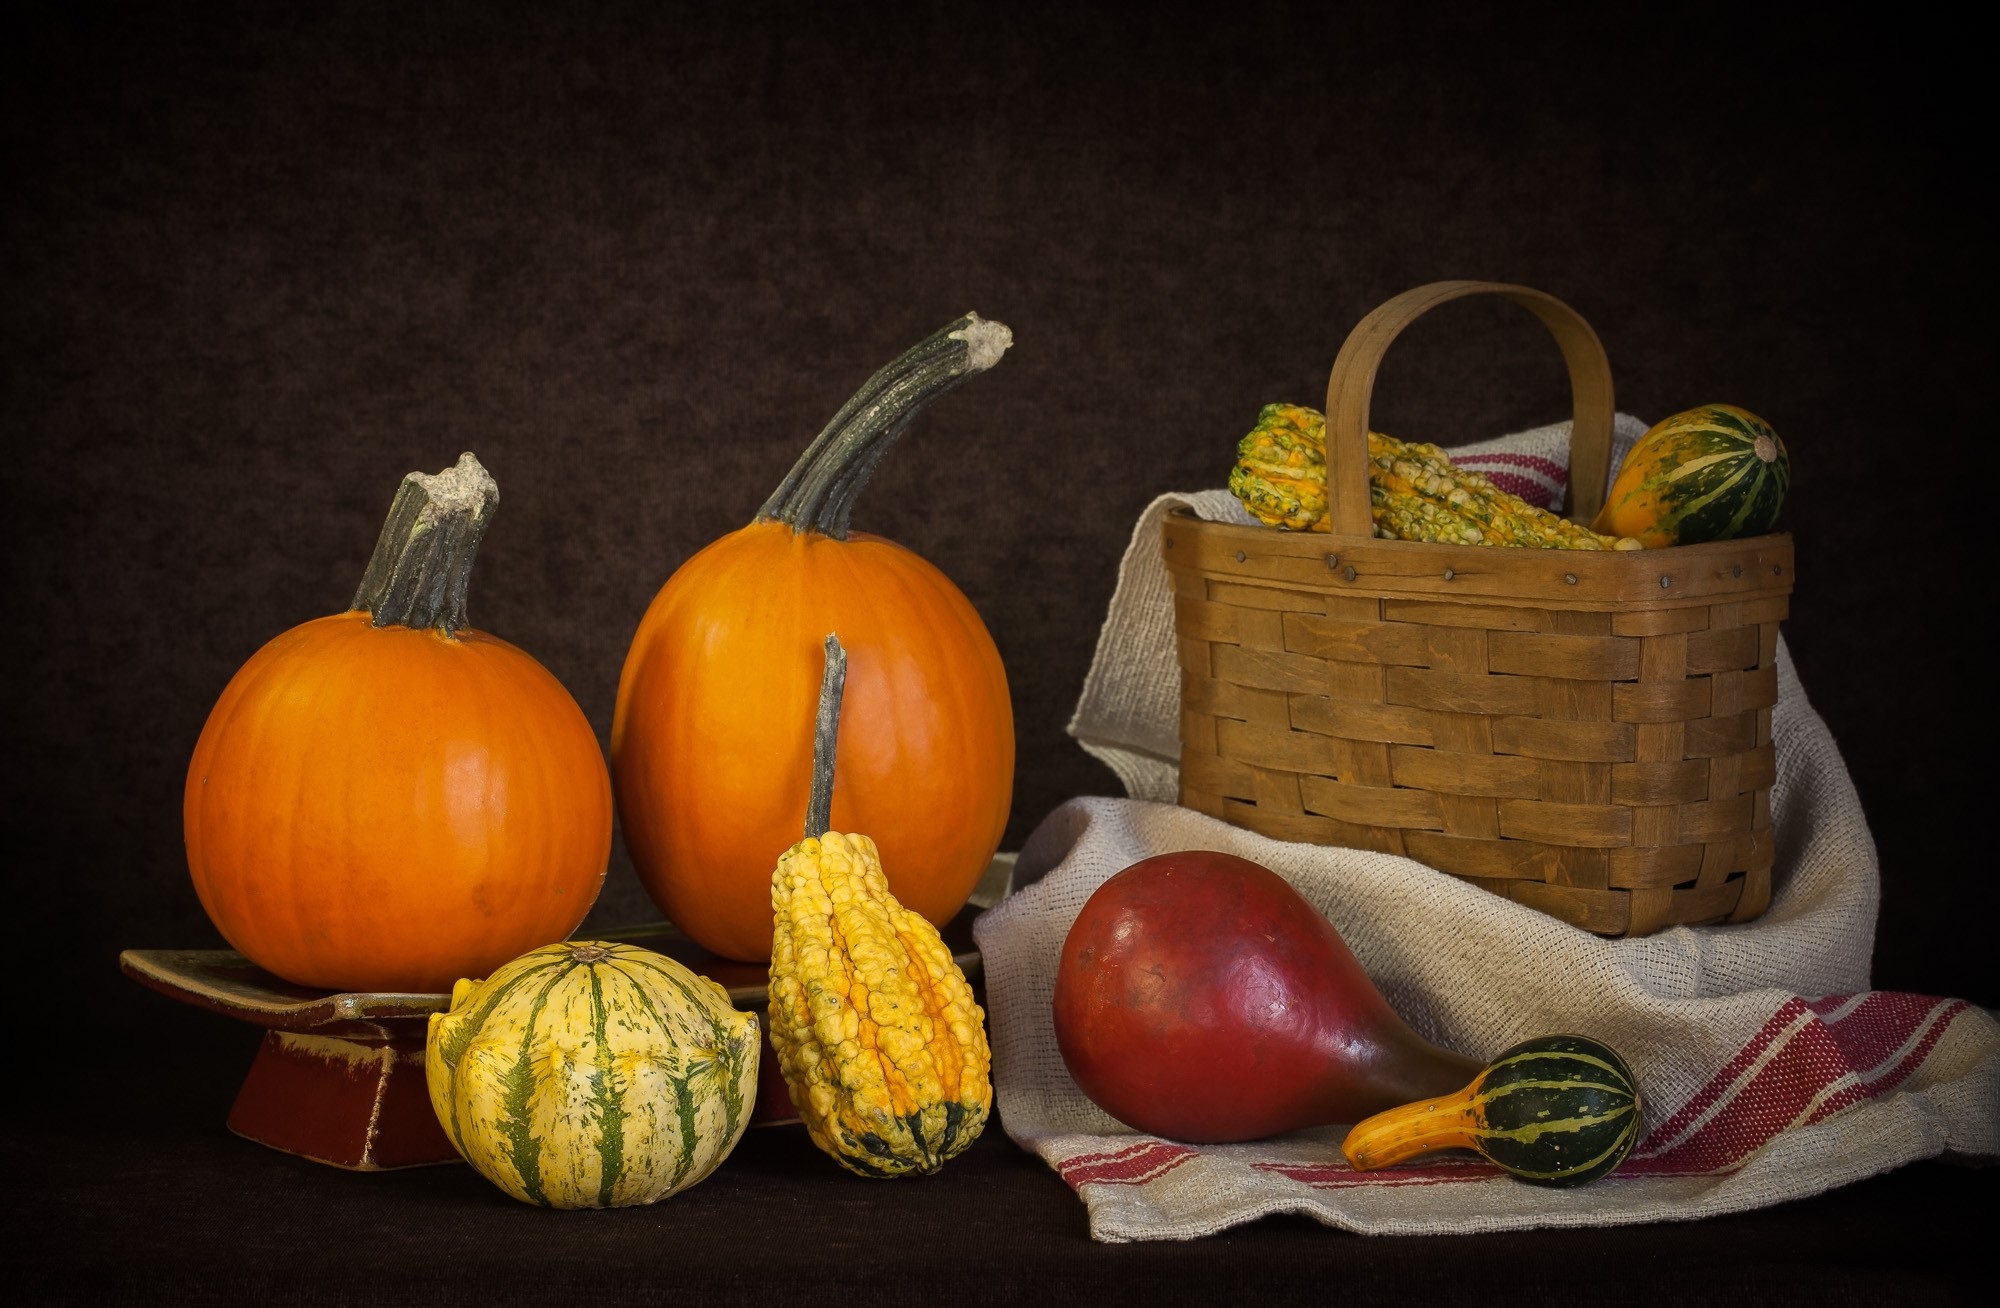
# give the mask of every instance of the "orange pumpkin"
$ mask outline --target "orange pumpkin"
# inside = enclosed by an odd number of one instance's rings
[[[306,622],[269,641],[233,677],[205,723],[190,765],[183,802],[188,862],[201,903],[230,945],[264,968],[297,984],[336,990],[438,992],[574,931],[602,887],[611,840],[611,795],[604,760],[587,720],[562,685],[530,655],[465,623],[465,580],[498,489],[469,453],[445,473],[404,479],[352,611]]]
[[[997,649],[972,604],[938,569],[899,544],[846,529],[853,501],[885,450],[926,402],[996,362],[1012,339],[1005,327],[967,314],[881,370],[836,416],[749,525],[711,544],[680,567],[656,596],[639,626],[621,675],[612,734],[613,774],[625,838],[639,876],[662,911],[687,934],[715,953],[752,962],[769,958],[774,930],[769,871],[800,831],[812,774],[813,730],[826,634],[836,632],[850,659],[830,825],[874,836],[895,898],[937,925],[964,905],[998,846],[1010,808],[1014,741],[1009,691]]]

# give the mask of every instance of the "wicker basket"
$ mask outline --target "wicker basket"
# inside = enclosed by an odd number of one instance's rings
[[[1162,550],[1174,582],[1182,697],[1181,804],[1275,838],[1398,852],[1601,935],[1646,934],[1674,924],[1755,918],[1768,904],[1773,850],[1768,798],[1774,775],[1770,712],[1777,698],[1775,647],[1793,581],[1793,547],[1787,534],[1635,552],[1561,551],[1374,539],[1366,478],[1369,399],[1380,360],[1398,332],[1434,305],[1472,294],[1499,294],[1535,312],[1562,346],[1573,390],[1572,516],[1587,522],[1601,503],[1614,413],[1608,362],[1593,330],[1562,302],[1526,287],[1448,281],[1419,288],[1387,302],[1356,326],[1335,360],[1326,402],[1331,534],[1209,523],[1182,512],[1166,517]]]

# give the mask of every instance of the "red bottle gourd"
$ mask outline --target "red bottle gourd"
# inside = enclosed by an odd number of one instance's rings
[[[1107,880],[1087,901],[1065,940],[1054,987],[1054,1026],[1065,1063],[1083,1092],[1115,1118],[1141,1131],[1194,1143],[1243,1142],[1319,1125],[1353,1123],[1390,1108],[1457,1090],[1482,1070],[1478,1062],[1434,1045],[1414,1032],[1383,999],[1330,922],[1278,875],[1249,860],[1217,852],[1181,852],[1144,859]]]

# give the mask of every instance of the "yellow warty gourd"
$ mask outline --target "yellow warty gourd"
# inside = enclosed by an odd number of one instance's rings
[[[773,876],[774,941],[770,972],[769,1032],[793,1103],[815,1143],[844,1167],[867,1177],[931,1174],[980,1135],[991,1109],[990,1056],[980,1006],[937,929],[890,894],[875,843],[865,835],[827,831],[844,654],[830,635],[807,829],[824,833],[801,840],[781,855]]]
[[[1324,447],[1324,418],[1317,411],[1295,405],[1271,404],[1261,410],[1255,428],[1238,443],[1237,462],[1230,473],[1229,486],[1255,517],[1267,524],[1293,530],[1329,530],[1325,520],[1328,509]]]
[[[1497,488],[1485,476],[1455,467],[1446,453],[1436,445],[1403,441],[1369,432],[1371,510],[1375,537],[1448,543],[1593,550],[1640,548],[1638,541],[1599,534]],[[1323,414],[1304,406],[1272,404],[1261,410],[1256,427],[1239,442],[1237,462],[1230,475],[1230,488],[1256,519],[1289,530],[1329,531]]]

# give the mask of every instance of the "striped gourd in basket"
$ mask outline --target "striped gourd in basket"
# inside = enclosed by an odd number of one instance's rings
[[[1632,536],[1648,548],[1730,539],[1769,531],[1775,524],[1789,484],[1789,456],[1774,430],[1758,416],[1732,405],[1711,404],[1673,415],[1650,428],[1627,455],[1592,527],[1597,531]]]

